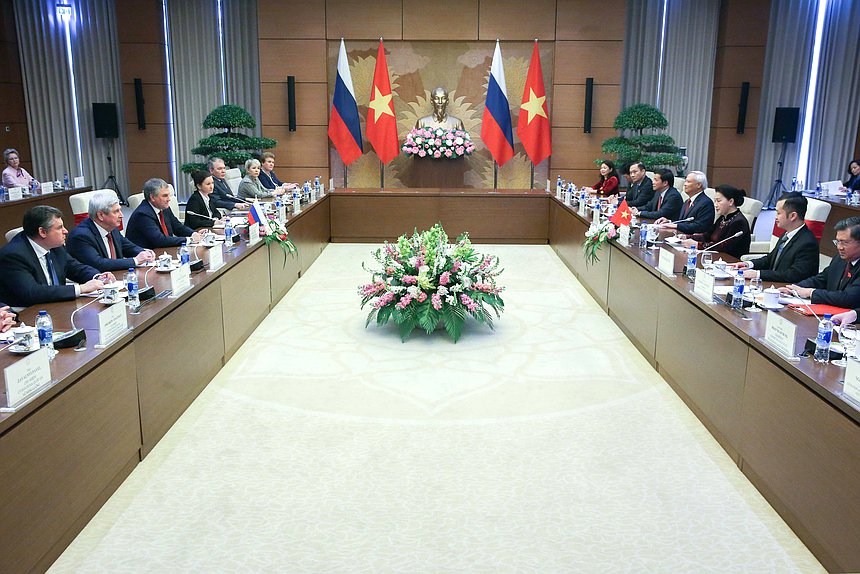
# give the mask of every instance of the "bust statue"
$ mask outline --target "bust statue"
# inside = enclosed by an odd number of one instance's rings
[[[445,88],[437,87],[431,93],[431,99],[434,110],[432,115],[420,118],[416,123],[415,128],[426,128],[430,129],[441,128],[451,130],[460,130],[465,131],[463,122],[458,118],[447,114],[448,98],[448,92]]]

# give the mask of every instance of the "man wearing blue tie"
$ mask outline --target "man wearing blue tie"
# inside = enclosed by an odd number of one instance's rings
[[[97,269],[79,262],[67,253],[63,246],[68,232],[64,226],[61,211],[51,206],[36,206],[27,211],[23,218],[23,230],[0,250],[0,299],[16,308],[24,308],[35,304],[71,300],[82,294],[91,293],[103,288],[105,282],[115,282],[115,277],[110,273],[100,273]],[[67,277],[77,284],[66,285]]]
[[[709,233],[713,228],[716,214],[713,202],[704,191],[708,185],[706,175],[699,171],[692,171],[687,176],[684,183],[684,191],[689,198],[682,207],[679,219],[694,218],[690,221],[684,221],[677,223],[673,223],[665,217],[656,220],[655,223],[666,229],[676,229],[680,232],[688,235],[696,233]]]

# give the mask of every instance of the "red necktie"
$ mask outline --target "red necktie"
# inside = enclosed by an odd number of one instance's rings
[[[691,200],[689,199],[685,202],[684,207],[681,216],[682,219],[686,218],[686,217],[691,205]]]
[[[661,208],[662,203],[663,199],[663,194],[661,193],[662,194],[658,197],[657,210],[659,211]]]
[[[107,238],[108,245],[110,257],[112,259],[116,259],[116,252],[114,242],[111,233],[110,233],[106,236]]]
[[[164,217],[163,211],[159,211],[159,219],[161,226],[162,231],[166,237],[169,235],[166,225]]]

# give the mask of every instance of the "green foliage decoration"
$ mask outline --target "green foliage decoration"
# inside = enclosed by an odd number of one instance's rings
[[[198,141],[198,145],[191,150],[193,154],[208,158],[214,156],[223,158],[228,168],[235,167],[243,167],[246,160],[258,156],[263,150],[277,147],[277,141],[273,139],[251,136],[233,130],[240,129],[252,129],[256,127],[256,120],[243,108],[234,104],[226,104],[217,107],[209,113],[203,121],[202,127],[206,129],[218,129],[223,131],[203,138]],[[181,167],[181,172],[190,173],[197,170],[206,170],[206,161],[185,163]]]
[[[607,156],[615,156],[619,163],[642,162],[650,170],[662,167],[679,167],[684,163],[679,149],[671,136],[660,132],[668,128],[668,120],[658,108],[647,104],[635,104],[622,110],[615,119],[613,128],[621,132],[621,135],[605,139],[602,145],[602,153]],[[594,164],[599,165],[604,158],[597,158]]]

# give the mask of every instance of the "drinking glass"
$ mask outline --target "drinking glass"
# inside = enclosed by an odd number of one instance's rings
[[[762,280],[758,277],[754,277],[750,279],[749,288],[749,292],[753,302],[753,306],[748,311],[755,312],[761,312],[760,307],[756,304],[757,302],[756,297],[761,293],[762,289]]]
[[[847,358],[853,357],[856,346],[856,336],[857,334],[855,325],[851,324],[844,324],[840,326],[839,333],[839,338],[844,350],[843,358],[832,362],[833,365],[841,367],[847,367]]]
[[[707,270],[711,268],[713,264],[713,254],[710,252],[703,252],[701,255],[702,267]]]

